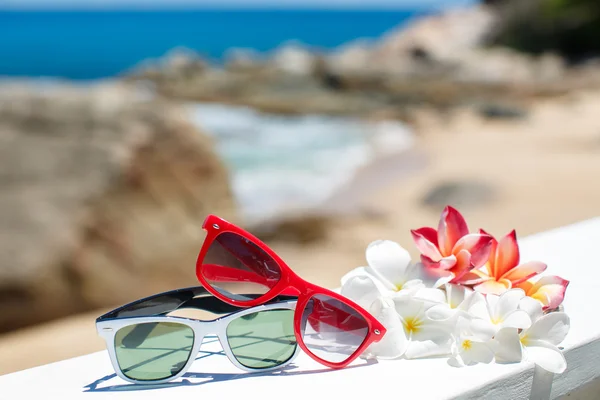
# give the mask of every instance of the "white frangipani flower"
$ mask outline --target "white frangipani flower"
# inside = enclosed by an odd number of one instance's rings
[[[407,358],[415,358],[445,355],[450,354],[452,339],[452,325],[430,320],[426,316],[426,312],[430,304],[413,297],[415,292],[407,289],[401,293],[393,293],[382,291],[375,278],[369,275],[355,275],[346,279],[341,289],[341,294],[353,300],[370,312],[386,327],[387,332],[380,342],[370,346],[366,354],[386,359],[398,358],[404,355]]]
[[[448,361],[449,365],[460,367],[482,363],[490,363],[494,358],[494,353],[491,347],[493,342],[491,341],[492,337],[487,330],[481,329],[480,325],[473,323],[474,321],[458,315],[454,337],[455,341],[452,347],[452,356]]]
[[[373,276],[379,282],[381,287],[393,292],[399,292],[424,287],[437,287],[449,281],[452,277],[450,273],[446,271],[440,271],[438,275],[434,275],[430,269],[423,268],[421,263],[411,263],[411,258],[408,251],[395,242],[387,240],[378,240],[369,244],[366,250],[366,259],[369,266],[358,268],[345,275],[342,279],[342,286],[344,281],[355,275],[363,275],[367,274]]]
[[[444,290],[429,288],[420,289],[414,296],[418,298],[435,303],[432,307],[428,309],[427,314],[428,318],[438,321],[446,321],[461,316],[468,319],[472,318],[470,311],[472,307],[482,307],[485,303],[485,297],[481,294],[463,286],[451,284],[444,284]]]
[[[400,317],[404,329],[403,332],[408,340],[408,344],[404,355],[407,359],[447,355],[451,352],[453,326],[439,321],[433,321],[426,316],[427,309],[430,307],[427,303],[408,294],[395,296],[393,299],[396,311]]]
[[[497,362],[519,362],[524,358],[528,359],[547,371],[554,373],[561,373],[565,371],[567,365],[563,354],[557,346],[564,340],[570,328],[570,320],[567,314],[563,312],[551,312],[544,315],[542,311],[542,303],[532,298],[526,297],[521,300],[520,305],[521,310],[526,311],[533,322],[529,328],[520,332],[513,328],[503,328],[494,337],[497,347],[495,356]]]
[[[499,296],[491,294],[486,295],[485,302],[476,302],[470,306],[469,313],[476,321],[474,323],[480,324],[482,329],[486,329],[493,335],[501,329],[507,328],[525,329],[531,327],[531,319],[527,312],[519,308],[520,301],[526,296],[522,289],[511,289]]]

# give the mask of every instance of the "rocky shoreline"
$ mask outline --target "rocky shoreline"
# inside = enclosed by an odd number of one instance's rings
[[[600,75],[596,66],[568,67],[563,59],[556,54],[526,55],[507,48],[487,47],[484,42],[494,22],[495,15],[490,7],[482,5],[415,20],[405,27],[390,32],[375,43],[352,42],[329,53],[317,52],[298,43],[290,43],[264,55],[242,49],[232,52],[223,65],[211,64],[190,50],[176,49],[159,60],[149,60],[125,74],[123,80],[146,83],[161,95],[171,99],[191,101],[206,101],[249,106],[268,112],[290,114],[316,113],[360,116],[366,118],[396,118],[411,123],[415,111],[426,107],[442,111],[467,106],[484,107],[510,105],[514,107],[526,107],[530,101],[600,84]]]

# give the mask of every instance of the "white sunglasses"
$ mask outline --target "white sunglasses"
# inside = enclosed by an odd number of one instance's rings
[[[158,384],[168,382],[184,375],[196,358],[206,335],[216,335],[226,355],[235,366],[246,371],[265,371],[280,368],[292,362],[299,352],[294,332],[293,319],[297,299],[292,296],[280,296],[270,303],[250,308],[240,308],[227,304],[212,296],[202,287],[191,287],[157,294],[120,307],[99,317],[96,321],[97,332],[105,341],[113,367],[120,378],[133,383]],[[210,321],[205,321],[165,315],[180,309],[196,309],[227,315]]]

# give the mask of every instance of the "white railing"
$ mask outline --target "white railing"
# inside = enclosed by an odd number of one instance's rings
[[[414,399],[544,399],[557,398],[573,392],[594,380],[600,381],[600,316],[598,296],[600,296],[600,218],[590,220],[535,235],[520,240],[522,260],[541,259],[549,265],[548,271],[571,281],[564,303],[565,310],[571,318],[571,330],[562,345],[568,362],[567,371],[561,375],[554,375],[535,368],[531,363],[478,365],[464,368],[455,368],[448,365],[445,359],[378,361],[357,361],[346,369],[335,371],[326,369],[302,354],[293,365],[282,371],[260,374],[247,374],[237,369],[220,353],[218,343],[209,343],[202,347],[204,351],[183,379],[156,387],[128,384],[115,376],[106,352],[104,351],[6,375],[0,377],[0,399],[127,399],[236,399],[244,400],[291,399]],[[587,390],[589,396],[580,398],[600,398],[600,383],[598,389]]]

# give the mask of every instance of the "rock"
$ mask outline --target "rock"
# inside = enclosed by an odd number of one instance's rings
[[[522,54],[510,49],[501,47],[489,48],[485,46],[498,18],[494,7],[482,5],[472,7],[453,9],[437,14],[417,19],[386,34],[377,43],[369,45],[362,42],[346,46],[330,56],[327,61],[331,71],[348,74],[372,75],[385,76],[388,80],[401,79],[421,80],[444,79],[449,82],[476,82],[486,84],[530,85],[541,82],[546,83],[559,80],[565,75],[565,67],[562,58],[554,54],[547,53],[536,56]]]
[[[421,204],[434,209],[439,209],[444,207],[449,204],[462,209],[469,207],[475,207],[492,202],[495,198],[495,190],[487,184],[482,182],[456,181],[440,182],[429,190],[421,199]]]
[[[181,109],[160,99],[148,96],[123,84],[108,84],[81,87],[60,85],[45,87],[21,84],[0,84],[0,332],[87,310],[115,306],[158,291],[195,284],[194,263],[204,236],[201,226],[206,214],[213,213],[235,220],[234,202],[226,169],[216,154],[210,139],[191,124]]]
[[[182,47],[178,47],[171,50],[160,58],[156,59],[145,60],[133,68],[130,72],[126,73],[128,79],[136,78],[137,79],[152,79],[156,81],[167,80],[190,80],[202,75],[209,69],[209,65],[199,54],[192,50]]]
[[[443,64],[452,64],[460,61],[464,54],[479,47],[494,20],[494,15],[487,7],[479,6],[473,7],[452,9],[442,13],[417,19],[412,22],[407,26],[402,26],[387,33],[373,49],[369,61],[370,65],[376,65],[388,71],[394,70],[401,73],[406,73],[414,70],[418,72],[424,61],[431,65],[433,61]]]
[[[518,106],[501,104],[489,103],[487,104],[483,104],[477,107],[479,114],[488,119],[523,119],[527,117],[527,112],[525,109]]]
[[[254,49],[244,48],[233,48],[228,50],[227,50],[224,56],[224,64],[226,69],[235,71],[238,70],[244,70],[260,68],[265,61],[262,55]]]
[[[294,75],[306,76],[311,75],[316,65],[317,59],[317,55],[298,43],[290,42],[282,46],[275,50],[270,59],[270,62],[273,66],[281,71]]]

